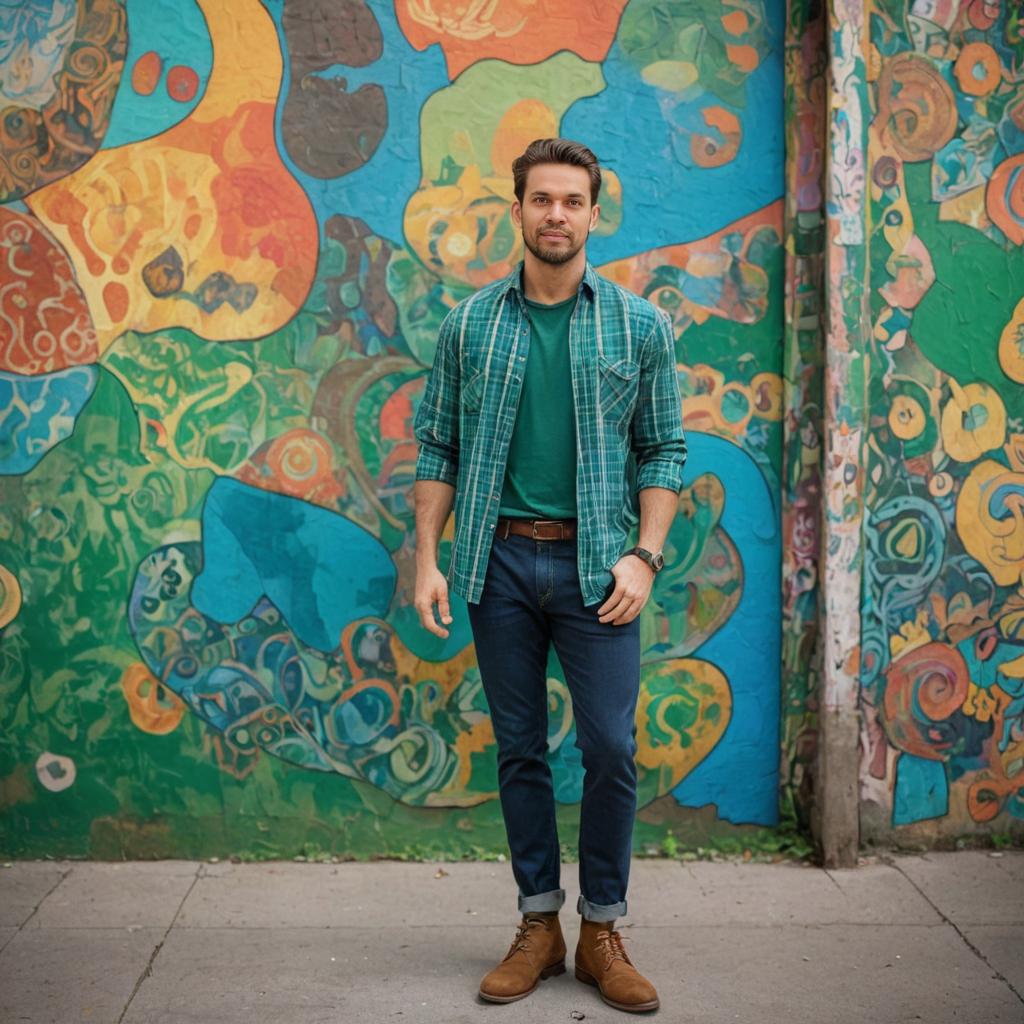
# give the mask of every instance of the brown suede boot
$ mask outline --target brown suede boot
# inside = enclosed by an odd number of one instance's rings
[[[564,973],[566,948],[557,914],[547,915],[529,913],[524,915],[510,949],[500,964],[486,975],[480,984],[479,995],[486,1000],[499,1003],[508,1003],[525,997],[536,989],[540,980]]]
[[[581,919],[581,931],[575,954],[575,975],[580,981],[598,987],[603,1000],[614,1008],[631,1012],[643,1012],[657,1009],[660,1003],[654,986],[638,972],[624,949],[621,934],[613,928],[614,922],[598,922]]]

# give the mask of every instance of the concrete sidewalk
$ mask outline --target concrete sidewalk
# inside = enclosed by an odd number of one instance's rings
[[[829,871],[794,863],[634,861],[629,916],[619,922],[637,964],[658,986],[663,1006],[656,1014],[629,1016],[607,1006],[572,974],[572,950],[577,936],[575,864],[562,868],[569,899],[562,920],[570,950],[566,974],[545,982],[526,1000],[503,1006],[477,1002],[477,983],[507,950],[518,919],[510,865],[489,863],[264,863],[32,861],[0,870],[0,1023],[69,1024],[352,1024],[390,1022],[436,1024],[656,1020],[708,1024],[898,1024],[992,1024],[1024,1021],[1024,852],[965,852],[879,858],[850,871]]]

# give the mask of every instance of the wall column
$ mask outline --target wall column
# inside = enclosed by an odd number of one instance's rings
[[[865,52],[868,26],[865,0],[830,0],[827,40],[828,59],[825,280],[827,323],[825,342],[822,579],[821,616],[823,659],[819,701],[820,721],[818,796],[820,838],[826,867],[856,866],[859,841],[859,687],[866,424],[867,355],[870,326],[868,276],[866,179],[868,123],[871,117],[867,90]]]

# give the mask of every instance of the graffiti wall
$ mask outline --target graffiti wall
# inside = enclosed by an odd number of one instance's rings
[[[475,852],[503,847],[491,728],[463,604],[446,641],[422,630],[414,610],[414,417],[446,310],[517,264],[522,244],[510,221],[511,162],[533,138],[560,134],[587,142],[606,166],[601,219],[588,251],[599,271],[651,299],[672,316],[690,452],[687,481],[643,628],[642,690],[638,708],[639,839],[658,841],[669,828],[709,832],[778,821],[783,293],[782,3],[778,0],[510,0],[499,4],[432,0],[51,0],[0,8],[0,847],[13,853],[120,855]],[[583,775],[564,675],[551,655],[549,754],[562,821],[576,821]]]
[[[911,3],[875,2],[870,9],[869,85],[873,114],[869,129],[871,339],[866,456],[861,672],[863,722],[861,787],[865,833],[926,836],[1019,827],[1024,814],[1024,315],[1024,260],[1024,24],[1016,4],[915,0]]]

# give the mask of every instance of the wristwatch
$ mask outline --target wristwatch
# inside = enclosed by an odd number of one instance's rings
[[[641,547],[635,546],[624,553],[635,555],[647,563],[655,573],[659,572],[664,566],[664,558],[662,552],[653,553]]]

